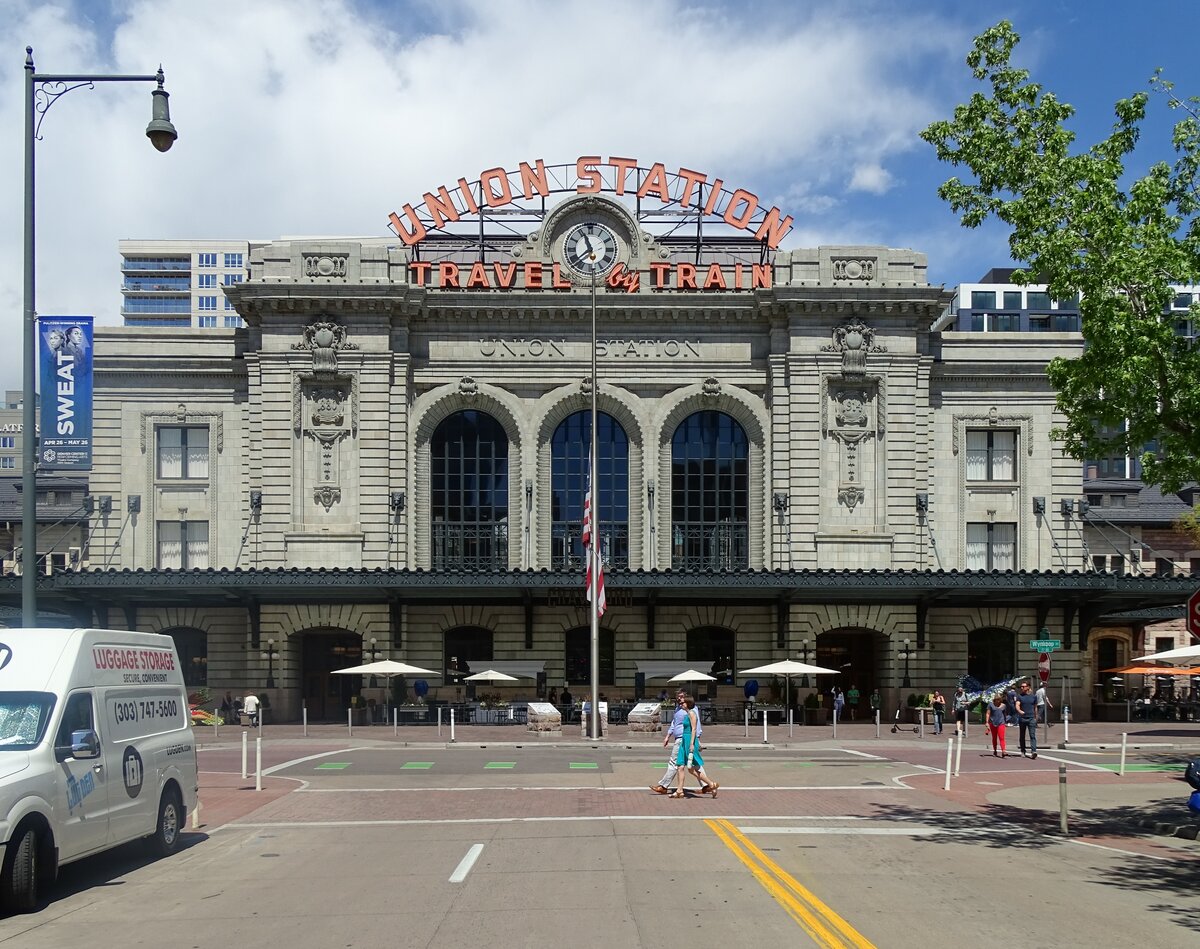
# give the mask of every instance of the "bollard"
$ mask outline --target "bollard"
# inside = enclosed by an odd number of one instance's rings
[[[832,736],[835,741],[837,736],[838,711],[835,704],[832,717],[833,729]]]
[[[241,776],[244,781],[248,776],[248,737],[247,732],[243,731],[242,736]]]
[[[307,728],[308,724],[307,715],[307,710],[306,705],[302,710],[303,737],[308,737]]]
[[[946,764],[945,775],[944,790],[950,790],[951,780],[951,770],[954,747],[954,740],[949,738],[947,746]]]
[[[450,731],[449,739],[452,743],[456,741],[455,734],[455,720],[454,709],[452,706],[449,711],[449,733]]]
[[[392,713],[393,717],[393,721],[394,737],[398,737],[398,708],[393,706]]]
[[[1121,740],[1121,748],[1119,772],[1119,776],[1123,777],[1125,773],[1127,746],[1127,732],[1123,732]]]
[[[262,791],[262,741],[261,736],[256,736],[256,791]]]
[[[440,737],[442,733],[442,708],[440,705],[437,709],[437,718],[438,736]]]
[[[1069,706],[1065,705],[1063,707],[1063,719],[1064,735],[1063,744],[1069,744],[1069,730],[1070,710]]]
[[[769,716],[765,708],[762,713],[763,727],[763,743],[768,745],[768,720]]]
[[[745,710],[745,733],[744,737],[748,738],[749,709],[748,706]]]
[[[917,714],[919,721],[919,736],[922,740],[924,736],[925,716],[923,712],[918,710]]]
[[[960,772],[962,748],[965,736],[962,731],[957,734],[957,744],[954,769],[954,773],[956,777],[959,776]]]
[[[789,706],[788,713],[789,739],[793,737],[793,709]]]
[[[200,809],[201,805],[197,798],[197,802],[191,813],[191,826],[194,831],[200,828]]]
[[[213,733],[213,738],[214,742],[219,740],[219,735],[218,718],[214,717],[212,724],[214,735]]]
[[[876,733],[876,739],[880,738],[881,732],[881,713],[879,709],[876,709],[874,713]]]
[[[1067,796],[1067,781],[1066,764],[1059,764],[1059,792],[1060,814],[1060,831],[1064,836],[1068,836],[1068,826],[1067,813],[1068,809]]]
[[[347,716],[348,734],[351,738],[353,733],[352,714],[352,708],[347,708]]]
[[[1127,710],[1127,717],[1126,722],[1131,724],[1131,700],[1127,698],[1126,700]]]

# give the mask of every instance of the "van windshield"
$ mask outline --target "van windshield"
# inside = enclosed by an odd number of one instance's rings
[[[56,698],[52,693],[27,691],[2,691],[0,695],[0,751],[31,751],[42,741]]]

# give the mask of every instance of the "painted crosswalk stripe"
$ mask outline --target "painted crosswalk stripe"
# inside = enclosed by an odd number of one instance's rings
[[[484,765],[484,769],[510,769],[515,768],[517,762],[489,762]]]
[[[412,769],[427,770],[434,767],[434,762],[427,762],[409,761],[411,762],[406,762],[400,767],[403,769]]]
[[[316,766],[315,770],[341,770],[350,766],[350,762],[325,762]]]
[[[569,762],[569,768],[574,770],[579,769],[593,770],[598,768],[598,764],[595,762]]]
[[[460,862],[450,877],[448,882],[455,883],[463,882],[484,848],[484,844],[474,844],[469,849],[467,853]]]

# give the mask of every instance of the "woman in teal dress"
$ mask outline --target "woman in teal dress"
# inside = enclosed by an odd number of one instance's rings
[[[695,699],[690,695],[685,695],[683,702],[687,715],[684,721],[683,735],[676,763],[679,768],[677,775],[677,788],[670,796],[674,798],[682,798],[686,796],[683,789],[685,768],[703,782],[705,792],[710,793],[715,798],[717,794],[718,783],[710,779],[705,772],[698,735],[698,714],[695,708]]]

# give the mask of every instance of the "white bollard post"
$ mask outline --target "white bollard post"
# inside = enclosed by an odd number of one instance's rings
[[[789,739],[793,737],[793,709],[789,706],[788,711]]]
[[[307,728],[308,724],[307,715],[307,708],[305,704],[302,711],[303,737],[308,737],[308,733]]]
[[[212,723],[213,731],[213,738],[214,742],[219,740],[218,718],[215,715]]]
[[[200,803],[198,798],[195,808],[192,811],[191,826],[193,830],[199,829],[200,825]]]
[[[881,713],[879,709],[876,709],[874,713],[876,733],[876,739],[880,738],[881,734]]]
[[[348,736],[352,737],[353,732],[352,713],[352,708],[347,708],[347,714]]]
[[[923,710],[918,709],[917,714],[919,721],[919,736],[922,740],[924,737],[925,715]]]
[[[1070,710],[1069,706],[1065,705],[1063,707],[1063,719],[1064,735],[1063,744],[1069,744],[1069,730]]]
[[[748,738],[748,727],[750,712],[748,706],[745,710],[745,730],[744,737]]]
[[[958,733],[957,738],[957,745],[954,769],[954,773],[956,777],[960,775],[960,771],[962,748],[964,740],[964,733]]]
[[[1119,776],[1124,776],[1125,772],[1127,748],[1127,732],[1123,732],[1121,739],[1121,748],[1119,772]]]
[[[392,713],[393,717],[393,721],[394,737],[398,737],[398,708],[393,706]]]
[[[769,744],[768,733],[768,721],[769,717],[768,713],[765,709],[762,710],[763,730],[763,744]]]
[[[242,736],[241,776],[244,781],[248,776],[248,737],[247,732],[243,731]]]
[[[950,790],[951,778],[952,759],[954,747],[954,740],[949,738],[947,747],[944,790]]]
[[[261,736],[256,736],[256,791],[262,791],[262,741]]]
[[[838,711],[835,705],[832,715],[832,723],[833,727],[832,736],[836,741],[837,735]]]
[[[1131,724],[1131,701],[1128,697],[1126,700],[1127,710],[1127,717],[1126,722]]]
[[[1059,765],[1059,792],[1060,814],[1060,831],[1064,836],[1068,836],[1068,811],[1067,788],[1067,771],[1065,762]]]
[[[440,737],[442,733],[442,707],[438,705],[437,712],[437,718],[438,736]]]
[[[452,743],[456,741],[455,734],[455,719],[454,708],[451,706],[449,713],[449,727],[450,735],[449,739]]]

